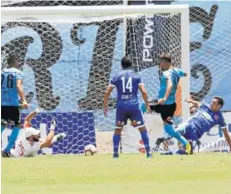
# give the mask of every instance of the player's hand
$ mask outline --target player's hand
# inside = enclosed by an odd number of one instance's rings
[[[106,106],[104,106],[104,116],[107,117],[108,109],[108,107]]]
[[[152,111],[150,107],[150,106],[145,107],[147,108],[146,112],[149,113],[153,112]]]
[[[55,129],[56,125],[56,120],[53,118],[51,122],[51,124],[50,129],[53,130]]]
[[[23,101],[21,106],[23,110],[24,109],[27,109],[29,106],[27,102],[28,101]]]
[[[191,98],[188,98],[184,100],[186,101],[184,102],[191,103]]]
[[[35,111],[37,114],[41,112],[42,110],[43,112],[43,109],[39,107],[38,106],[35,110]]]
[[[163,105],[165,103],[166,99],[162,98],[158,100],[158,104]]]

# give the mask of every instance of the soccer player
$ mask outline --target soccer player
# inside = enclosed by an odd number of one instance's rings
[[[147,155],[148,158],[152,156],[150,152],[149,140],[148,133],[145,127],[141,111],[139,108],[138,98],[137,94],[139,89],[142,94],[144,100],[148,111],[150,111],[150,109],[146,90],[143,84],[139,75],[132,70],[132,63],[130,59],[126,56],[122,58],[121,63],[123,70],[119,73],[113,77],[109,86],[107,87],[104,98],[104,113],[107,117],[108,105],[108,101],[111,93],[114,88],[118,89],[117,90],[117,96],[116,119],[116,126],[113,138],[114,150],[113,158],[119,158],[118,149],[121,136],[121,132],[123,128],[123,126],[127,124],[127,120],[130,119],[134,127],[137,127],[141,134],[142,139],[144,143]]]
[[[209,131],[210,131],[210,129],[216,125],[219,125],[222,130],[223,130],[224,136],[229,145],[231,152],[231,138],[229,135],[227,127],[224,118],[222,114],[221,109],[224,104],[224,100],[220,97],[214,97],[211,102],[210,105],[205,103],[200,104],[200,103],[191,99],[187,99],[187,103],[192,103],[197,109],[198,107],[198,112],[193,116],[189,118],[186,122],[180,125],[179,126],[176,130],[181,133],[182,133],[184,137],[188,140],[197,141],[201,138],[203,134]]]
[[[166,133],[180,141],[185,148],[186,153],[190,154],[191,150],[191,147],[189,143],[179,132],[175,131],[174,127],[173,126],[172,118],[176,109],[176,101],[175,97],[178,84],[179,81],[181,77],[187,76],[187,74],[181,69],[173,67],[171,60],[171,56],[170,55],[165,53],[161,55],[160,68],[162,72],[162,74],[160,80],[160,88],[158,96],[158,100],[157,104],[151,105],[151,110],[153,110],[158,113],[160,113],[164,124],[164,129]]]
[[[56,135],[55,136],[54,130],[56,126],[56,124],[54,120],[51,122],[50,131],[48,135],[45,140],[41,141],[40,138],[40,130],[37,130],[31,126],[31,121],[36,115],[36,114],[40,112],[39,108],[36,109],[36,110],[32,112],[25,118],[24,127],[22,130],[22,133],[18,140],[17,140],[15,145],[15,149],[11,149],[10,154],[11,157],[31,157],[36,156],[37,152],[41,149],[43,148],[47,148],[51,147],[54,143],[68,136],[64,133],[60,133]]]
[[[19,104],[18,95],[19,95],[22,101],[22,103],[21,107],[24,108],[28,108],[28,104],[25,98],[23,87],[23,73],[19,70],[17,69],[18,65],[18,57],[15,55],[9,55],[8,59],[7,60],[8,66],[4,69],[2,70],[1,77],[1,115],[2,113],[1,120],[1,134],[6,127],[5,124],[10,121],[13,126],[11,135],[10,135],[8,144],[4,150],[3,152],[6,156],[8,155],[16,140],[20,129],[20,115]]]

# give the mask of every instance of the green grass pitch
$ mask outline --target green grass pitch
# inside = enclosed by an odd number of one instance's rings
[[[124,154],[118,159],[112,159],[110,155],[80,156],[40,156],[32,158],[8,159],[2,159],[2,194],[97,194],[231,194],[231,154],[211,154],[187,156],[166,156],[154,155],[153,159],[148,159],[143,155],[128,155]]]

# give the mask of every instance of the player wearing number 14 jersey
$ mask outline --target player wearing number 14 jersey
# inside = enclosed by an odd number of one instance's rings
[[[147,157],[151,157],[149,142],[148,134],[146,129],[144,125],[142,114],[139,108],[138,97],[138,90],[142,91],[141,92],[147,108],[149,112],[150,110],[148,100],[147,93],[144,87],[144,85],[141,81],[141,79],[138,74],[131,70],[132,66],[132,61],[126,56],[122,58],[121,64],[123,71],[114,76],[106,90],[104,100],[104,113],[106,117],[108,108],[107,106],[109,98],[112,91],[115,87],[117,90],[117,96],[116,119],[116,127],[113,138],[114,150],[113,158],[119,158],[118,149],[121,136],[121,132],[123,128],[123,126],[127,124],[127,120],[130,119],[133,126],[138,128],[141,134],[142,139],[144,143],[147,155]]]
[[[19,95],[22,101],[22,108],[27,108],[28,106],[27,102],[26,101],[23,89],[22,79],[23,77],[23,73],[19,70],[17,69],[18,63],[18,57],[15,55],[10,55],[7,60],[8,65],[6,68],[2,70],[1,77],[1,114],[2,112],[1,119],[1,134],[5,128],[5,123],[10,122],[13,126],[11,135],[10,135],[8,144],[6,148],[5,148],[3,152],[3,156],[8,157],[9,153],[15,142],[17,138],[20,129],[19,127],[20,121],[20,117],[19,104],[18,95]]]

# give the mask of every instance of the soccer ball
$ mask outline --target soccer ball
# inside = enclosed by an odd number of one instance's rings
[[[84,150],[85,154],[85,156],[92,155],[94,155],[97,151],[96,147],[94,145],[90,144],[86,146],[85,146]]]

